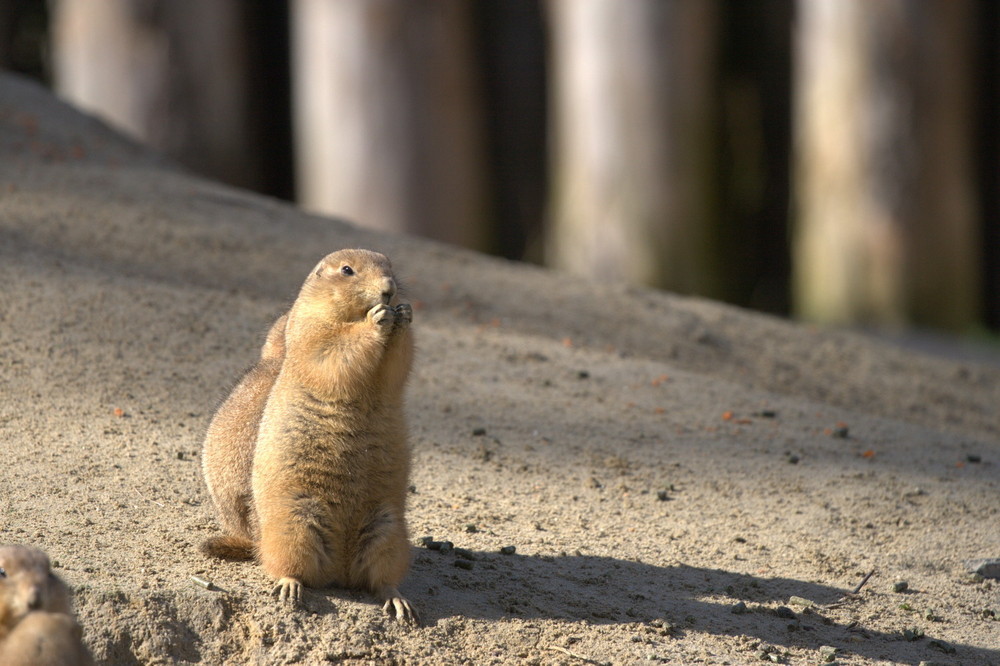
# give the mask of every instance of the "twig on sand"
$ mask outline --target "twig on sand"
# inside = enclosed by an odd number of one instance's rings
[[[874,574],[876,570],[873,569],[869,572],[868,572],[855,588],[849,594],[854,595],[858,594],[868,581]]]
[[[854,589],[848,593],[844,594],[839,600],[828,604],[822,605],[821,608],[828,609],[838,608],[854,598],[867,583],[876,572],[875,568],[867,573]]]
[[[566,655],[584,662],[594,664],[603,664],[603,663],[581,654],[573,652],[560,646],[553,645],[549,645],[547,649],[560,652]]]

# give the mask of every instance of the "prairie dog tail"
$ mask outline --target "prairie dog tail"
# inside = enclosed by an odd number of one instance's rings
[[[224,535],[206,539],[200,546],[201,552],[209,556],[227,560],[242,561],[255,559],[256,553],[255,545],[252,541],[243,537]]]

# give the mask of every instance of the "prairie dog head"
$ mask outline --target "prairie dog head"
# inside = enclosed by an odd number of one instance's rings
[[[294,308],[296,316],[305,316],[312,320],[343,323],[363,320],[370,309],[380,304],[391,305],[396,296],[397,287],[390,262],[385,255],[368,250],[351,249],[338,251],[328,255],[318,263],[306,280]]]
[[[0,632],[9,629],[28,613],[34,611],[44,611],[60,613],[70,613],[69,593],[65,585],[50,569],[50,563],[46,554],[37,548],[13,545],[0,547]]]

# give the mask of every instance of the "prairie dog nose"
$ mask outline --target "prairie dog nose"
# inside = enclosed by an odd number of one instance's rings
[[[393,278],[389,277],[383,279],[381,296],[384,303],[388,304],[395,295],[396,293],[396,284]]]

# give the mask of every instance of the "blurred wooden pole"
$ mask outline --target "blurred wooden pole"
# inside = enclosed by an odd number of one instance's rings
[[[293,90],[299,200],[305,207],[321,212],[340,215],[372,228],[419,234],[470,247],[481,247],[487,240],[485,159],[478,94],[471,57],[471,8],[465,0],[377,0],[359,1],[295,0],[292,4]]]
[[[554,0],[548,4],[550,15],[553,101],[551,110],[553,188],[546,253],[551,264],[597,279],[621,279],[691,293],[717,295],[720,290],[720,262],[714,235],[716,230],[713,118],[716,70],[717,4],[706,0]]]
[[[248,118],[251,70],[248,64],[247,38],[241,4],[238,0],[215,0],[203,2],[175,2],[160,0],[56,0],[52,3],[51,34],[55,90],[62,96],[198,172],[235,184],[256,189],[261,183],[261,152]]]
[[[918,323],[956,329],[978,321],[979,260],[972,132],[972,71],[973,4],[967,0],[866,0],[860,3],[837,0],[800,0],[798,6],[795,166],[797,219],[794,246],[794,296],[797,313],[808,319],[825,323],[891,325]]]

